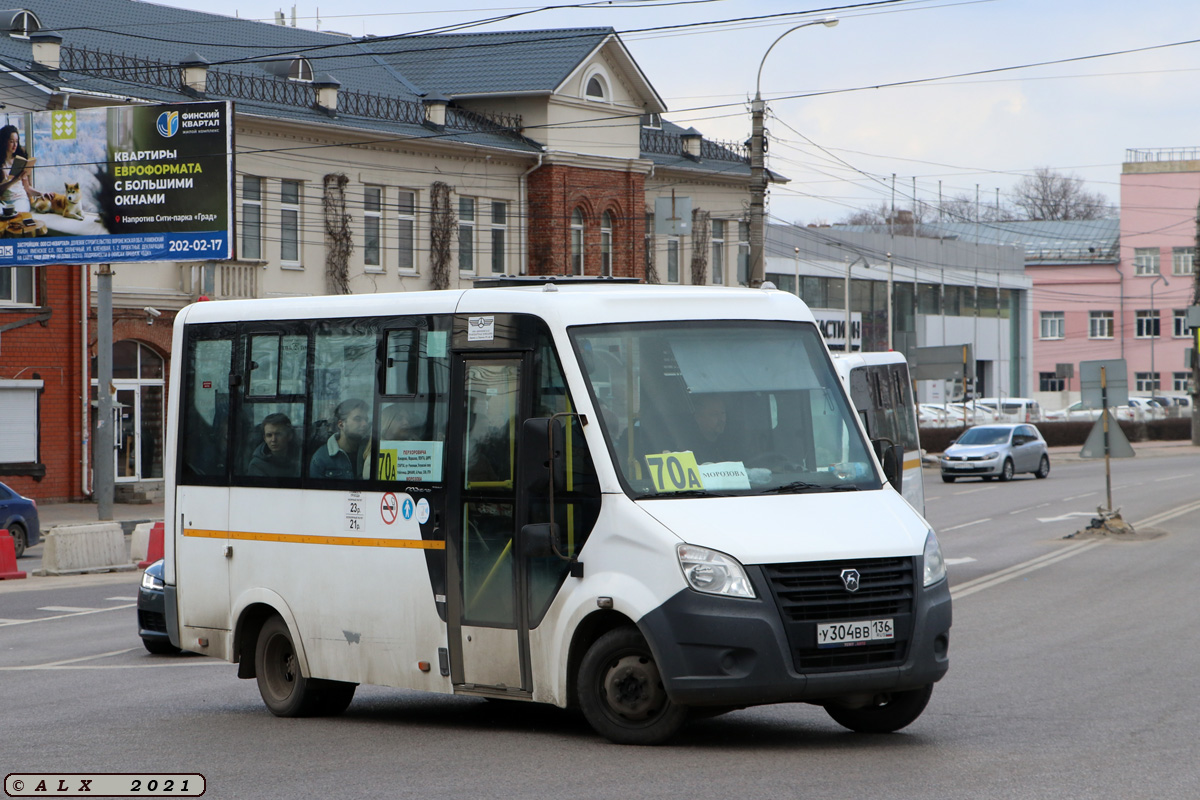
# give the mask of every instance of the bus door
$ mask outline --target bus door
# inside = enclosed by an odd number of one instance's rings
[[[466,411],[454,416],[449,477],[447,618],[452,682],[469,691],[528,695],[532,690],[529,651],[529,566],[519,555],[518,533],[528,515],[527,502],[516,494],[519,436],[522,421],[530,415],[532,358],[528,352],[482,352],[454,353],[452,368],[452,407]]]

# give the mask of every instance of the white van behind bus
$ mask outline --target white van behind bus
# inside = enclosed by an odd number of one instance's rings
[[[852,731],[893,732],[918,718],[947,668],[952,605],[937,536],[899,492],[904,459],[899,445],[869,439],[839,379],[811,313],[796,297],[779,291],[627,285],[614,281],[557,279],[458,291],[199,303],[176,316],[169,429],[165,591],[169,639],[181,648],[238,663],[238,677],[256,679],[266,707],[280,717],[340,713],[360,683],[578,707],[595,730],[617,743],[651,744],[668,740],[690,716],[779,701],[813,703]]]

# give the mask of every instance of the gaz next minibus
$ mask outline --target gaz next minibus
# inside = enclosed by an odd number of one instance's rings
[[[890,733],[915,721],[947,668],[951,601],[936,534],[894,488],[901,478],[899,446],[870,441],[839,379],[811,313],[797,297],[776,290],[629,285],[610,280],[525,279],[465,290],[198,303],[181,310],[175,323],[167,471],[165,583],[169,637],[180,648],[237,663],[238,677],[255,679],[268,710],[285,717],[341,713],[359,683],[577,707],[597,732],[618,743],[651,744],[669,739],[689,718],[760,704],[805,701],[854,731]]]

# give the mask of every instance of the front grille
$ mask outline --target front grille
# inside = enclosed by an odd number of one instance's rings
[[[167,633],[165,615],[158,613],[140,610],[138,612],[139,625],[141,629],[154,632]]]
[[[764,573],[780,611],[793,653],[795,667],[800,672],[834,671],[902,663],[906,655],[914,607],[916,559],[909,557],[897,557],[770,565],[764,567]],[[816,626],[821,623],[863,621],[885,618],[894,619],[896,639],[886,642],[820,650],[816,645]],[[858,570],[861,588],[852,593],[845,588],[840,575],[847,569]]]

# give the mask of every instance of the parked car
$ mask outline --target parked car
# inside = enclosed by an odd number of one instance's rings
[[[137,603],[138,633],[146,650],[153,654],[172,654],[180,652],[169,640],[166,624],[163,573],[164,560],[159,559],[148,566],[144,571]]]
[[[1073,404],[1064,409],[1044,413],[1045,421],[1094,421],[1100,417],[1100,408],[1085,408],[1081,401]],[[1118,421],[1141,421],[1144,417],[1143,411],[1140,407],[1126,405],[1110,406],[1110,411]]]
[[[970,428],[948,447],[939,460],[943,482],[952,483],[959,477],[981,477],[985,482],[997,477],[1002,481],[1010,480],[1016,473],[1032,473],[1038,478],[1046,478],[1051,470],[1047,445],[1037,428],[1028,424],[988,424]]]
[[[40,540],[40,526],[36,501],[21,495],[0,482],[0,529],[7,529],[13,539],[16,558],[22,557],[26,548],[36,545]]]
[[[1147,421],[1157,419],[1162,419],[1166,417],[1166,406],[1153,398],[1143,397],[1129,397],[1129,404],[1130,406],[1141,410],[1143,419]]]
[[[996,410],[999,420],[1003,422],[1026,423],[1035,423],[1042,420],[1042,411],[1038,401],[1028,398],[1018,397],[988,398],[980,398],[975,402],[980,406],[984,406]]]

